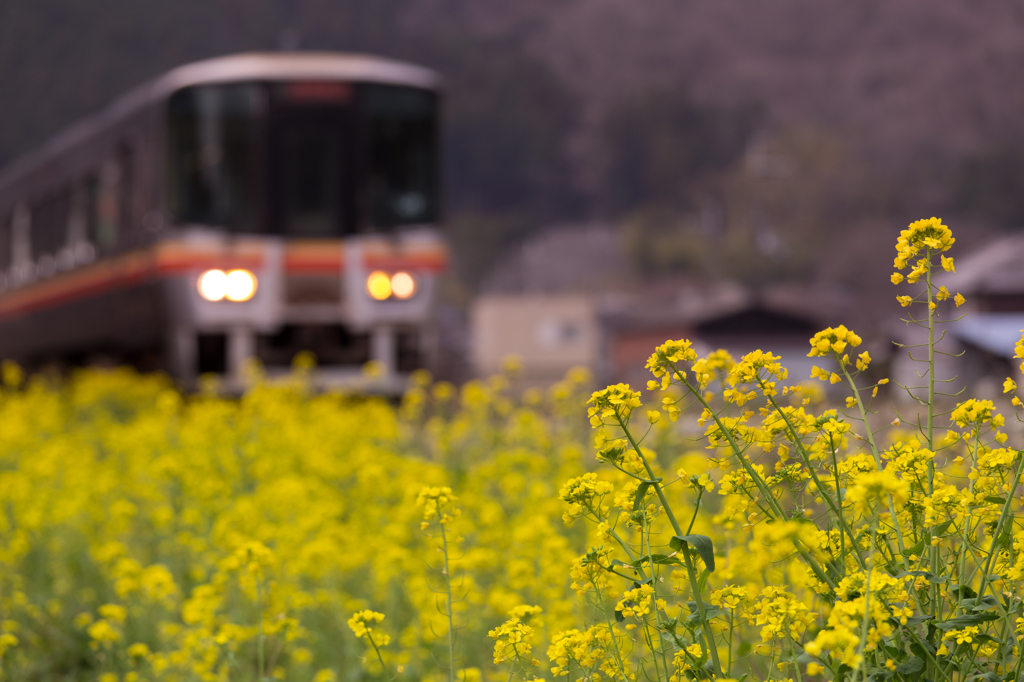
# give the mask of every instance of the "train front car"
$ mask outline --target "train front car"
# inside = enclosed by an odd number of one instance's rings
[[[191,367],[237,379],[246,357],[258,357],[270,372],[283,370],[301,350],[313,351],[320,367],[320,376],[333,384],[351,379],[367,361],[377,361],[383,387],[401,384],[403,374],[424,364],[431,349],[431,324],[437,275],[446,266],[446,252],[435,227],[439,216],[438,103],[435,75],[423,69],[369,57],[278,55],[247,59],[266,60],[263,78],[223,74],[227,62],[202,64],[184,77],[225,81],[196,83],[176,90],[167,102],[167,213],[180,236],[164,243],[170,260],[180,259],[183,276],[167,281],[174,322],[172,359],[183,375]]]
[[[376,390],[399,391],[408,372],[429,363],[433,348],[433,312],[438,277],[447,264],[447,250],[436,228],[440,212],[438,76],[427,69],[382,58],[338,54],[284,53],[229,56],[180,67],[123,98],[74,142],[49,147],[20,178],[25,200],[14,198],[9,231],[18,250],[18,215],[33,216],[32,179],[54,176],[47,168],[72,168],[91,155],[98,170],[88,181],[69,180],[73,204],[92,216],[65,215],[66,234],[51,236],[71,266],[43,274],[37,254],[21,258],[30,274],[0,297],[0,329],[23,329],[20,344],[0,342],[0,353],[33,364],[33,357],[63,360],[99,347],[116,359],[131,358],[131,348],[157,348],[161,365],[188,386],[206,372],[221,374],[229,387],[241,386],[247,359],[256,357],[270,375],[287,371],[297,353],[311,350],[318,363],[317,376],[327,384],[366,383],[360,372],[370,360],[379,368]],[[4,305],[41,288],[60,286],[71,295],[3,322]],[[120,230],[104,247],[104,214],[119,218]],[[85,285],[97,272],[106,284],[91,293]],[[112,189],[104,195],[104,168]],[[35,233],[35,223],[20,230]]]

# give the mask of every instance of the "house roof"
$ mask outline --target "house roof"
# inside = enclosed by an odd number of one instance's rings
[[[936,283],[946,286],[950,290],[969,296],[973,294],[1001,294],[1024,293],[1024,234],[1016,234],[991,241],[985,246],[967,255],[955,259],[956,272],[950,273],[943,273],[935,279]]]
[[[968,316],[950,326],[950,332],[959,339],[999,357],[1008,358],[1015,358],[1015,347],[1024,329],[1024,313],[978,313]]]
[[[618,232],[612,225],[601,223],[586,223],[554,226],[532,236],[510,250],[481,284],[481,291],[486,294],[538,294],[568,292],[590,292],[616,290],[628,275],[628,265],[623,255]]]

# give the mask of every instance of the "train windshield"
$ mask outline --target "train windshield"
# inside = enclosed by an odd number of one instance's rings
[[[364,187],[368,216],[372,225],[382,227],[434,222],[438,213],[438,171],[436,97],[432,92],[410,88],[382,85],[365,85],[360,88],[361,111],[365,133],[365,148],[367,168]]]
[[[251,230],[258,222],[260,124],[265,99],[261,88],[253,83],[189,88],[175,93],[170,100],[168,115],[169,152],[168,165],[168,191],[173,213],[178,222],[218,226],[241,231]]]
[[[352,109],[353,89],[348,83],[330,82],[291,82],[271,85],[271,111],[268,129],[269,143],[269,218],[274,232],[292,236],[311,237],[327,237],[352,232],[355,220],[352,197]]]
[[[293,236],[326,237],[436,222],[439,210],[437,95],[424,89],[376,84],[351,84],[335,82],[293,82],[269,84],[235,84],[186,88],[172,96],[169,107],[168,189],[172,212],[177,222],[213,226],[239,232],[268,232]]]

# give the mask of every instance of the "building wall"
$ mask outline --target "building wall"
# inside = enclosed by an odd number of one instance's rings
[[[553,294],[549,295],[483,295],[474,302],[471,313],[471,323],[474,366],[478,375],[485,376],[499,372],[503,358],[513,354],[521,358],[526,379],[558,379],[570,368],[580,365],[595,369],[599,359],[601,341],[595,303],[592,297],[580,294]]]

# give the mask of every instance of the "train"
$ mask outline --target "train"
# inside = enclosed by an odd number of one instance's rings
[[[210,372],[237,386],[255,357],[268,374],[285,371],[300,351],[312,351],[322,380],[336,385],[357,380],[367,362],[378,368],[380,386],[400,386],[410,371],[429,365],[436,351],[435,309],[439,283],[449,263],[449,251],[441,234],[440,76],[428,68],[377,56],[340,53],[282,52],[229,55],[180,66],[130,91],[102,111],[71,126],[0,172],[0,356],[29,368],[114,363],[167,372],[183,386],[192,386]]]

